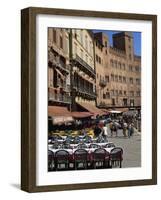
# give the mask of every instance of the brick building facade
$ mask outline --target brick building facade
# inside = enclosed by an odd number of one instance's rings
[[[131,32],[121,32],[113,35],[113,47],[109,46],[108,37],[101,32],[93,34],[95,35],[96,70],[97,96],[97,106],[104,108],[115,107],[141,107],[141,57],[134,55],[134,44],[133,37]],[[97,62],[97,57],[100,56],[101,63]],[[100,53],[98,53],[99,45],[101,49]]]
[[[68,111],[80,111],[80,106],[88,109],[89,108],[95,110],[96,107],[103,108],[124,107],[128,108],[141,106],[141,57],[134,54],[134,44],[133,37],[131,32],[120,32],[116,34],[113,34],[113,48],[109,44],[108,35],[102,32],[93,33],[92,31],[86,30],[53,28],[49,28],[48,33],[48,106],[55,106],[67,108]]]

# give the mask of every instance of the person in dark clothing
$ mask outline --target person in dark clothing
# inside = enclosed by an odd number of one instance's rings
[[[95,128],[94,129],[94,133],[95,137],[98,137],[101,133],[102,131],[100,127],[96,124]]]

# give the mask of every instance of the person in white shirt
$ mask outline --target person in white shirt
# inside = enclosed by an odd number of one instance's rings
[[[103,130],[103,136],[105,140],[106,141],[107,141],[108,133],[108,126],[107,128],[106,123],[104,123]]]
[[[123,124],[123,133],[124,137],[127,137],[127,123],[125,121]]]

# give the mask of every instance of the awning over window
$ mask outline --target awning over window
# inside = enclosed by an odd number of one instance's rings
[[[52,118],[53,124],[61,124],[70,122],[74,121],[74,120],[71,114],[66,107],[56,106],[48,106],[48,116],[50,116]]]
[[[72,112],[72,117],[77,118],[85,118],[93,116],[93,114],[89,112]]]
[[[118,111],[125,112],[129,111],[129,109],[127,108],[117,108]]]
[[[96,106],[89,103],[80,102],[78,103],[77,101],[77,105],[78,104],[85,109],[96,116],[97,115],[102,115],[107,114],[105,112],[98,108]]]
[[[126,112],[130,109],[126,108],[118,108],[113,110],[111,109],[107,110],[111,113],[119,113],[117,114],[121,113]]]
[[[115,114],[119,114],[123,112],[116,110],[112,110],[108,112]]]
[[[109,111],[106,109],[101,109],[105,114],[109,114]]]
[[[69,112],[67,108],[68,107],[60,106],[48,106],[48,116],[52,116],[50,117],[55,116],[71,116],[70,110]]]

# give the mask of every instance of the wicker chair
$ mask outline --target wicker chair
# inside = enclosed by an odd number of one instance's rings
[[[109,154],[106,150],[102,148],[100,148],[96,149],[93,153],[93,167],[96,168],[105,168],[109,166]]]
[[[121,168],[122,167],[123,153],[123,149],[119,147],[116,147],[112,149],[110,153],[110,157],[111,167],[115,167],[119,166]]]
[[[58,150],[55,154],[55,162],[56,170],[64,169],[68,170],[66,169],[69,169],[69,152],[65,150]],[[62,165],[64,165],[64,168],[61,168]]]
[[[87,160],[88,152],[84,149],[77,149],[74,153],[74,161],[75,169],[83,168],[86,169],[87,167]],[[80,167],[80,164],[82,164],[82,167]]]
[[[52,151],[50,150],[48,150],[48,171],[52,171],[53,169],[54,159],[54,155]]]

